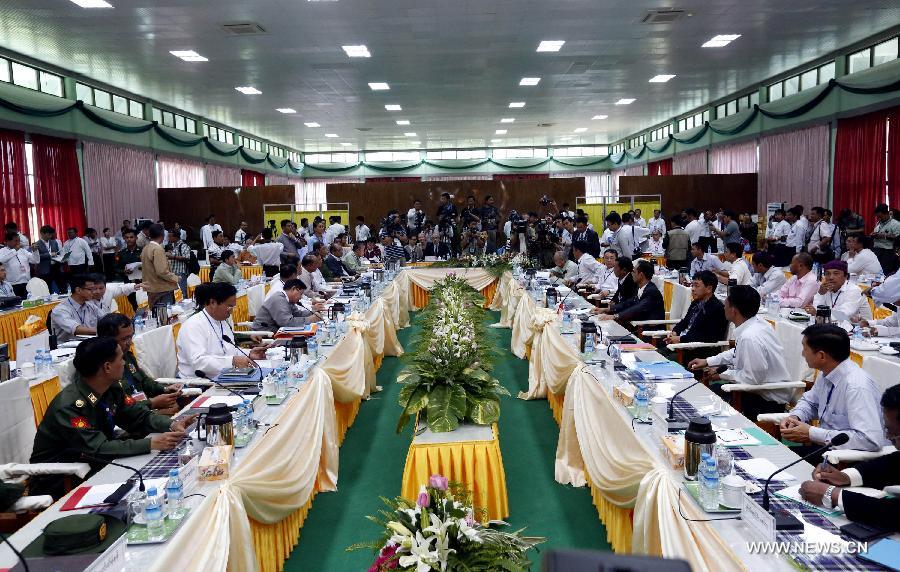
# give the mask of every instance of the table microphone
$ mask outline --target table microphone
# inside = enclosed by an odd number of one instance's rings
[[[302,308],[310,312],[314,315],[318,317],[321,321],[326,322],[328,321],[320,314],[311,308],[308,307],[298,301],[298,305]]]
[[[666,421],[668,425],[668,432],[674,432],[688,429],[689,422],[675,419],[674,414],[674,399],[687,390],[701,383],[701,380],[697,380],[683,388],[674,394],[668,404],[668,412]]]
[[[68,452],[78,454],[83,458],[108,465],[111,465],[123,468],[131,471],[135,473],[139,480],[139,490],[144,493],[145,489],[145,486],[142,474],[139,470],[129,466],[109,460],[94,456],[74,448],[68,448],[64,451]]]
[[[828,443],[799,458],[791,463],[778,469],[767,478],[765,483],[762,501],[762,506],[764,510],[769,511],[769,486],[773,477],[786,469],[825,451],[834,446],[840,446],[846,444],[849,440],[849,436],[845,433],[839,433],[832,438]],[[791,514],[782,514],[780,515],[775,515],[775,526],[776,530],[803,530],[804,527],[802,522]]]
[[[259,373],[259,382],[262,383],[263,379],[263,373],[262,368],[252,357],[236,344],[232,340],[228,335],[223,334],[222,339],[234,347],[242,354],[249,359],[252,364],[258,369]]]
[[[211,383],[243,399],[245,398],[245,396],[229,388],[225,385],[219,382],[208,377],[203,371],[199,370],[195,370],[195,376],[205,379]]]

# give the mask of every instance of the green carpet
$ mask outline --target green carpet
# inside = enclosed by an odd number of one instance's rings
[[[301,531],[300,541],[284,565],[288,572],[337,571],[365,571],[374,557],[368,550],[345,552],[346,546],[376,538],[380,531],[364,517],[381,508],[379,496],[393,497],[399,494],[403,469],[412,434],[411,426],[401,435],[394,434],[399,408],[397,401],[399,387],[394,382],[403,365],[398,358],[387,357],[378,373],[378,382],[385,390],[361,405],[360,412],[341,449],[338,488],[336,492],[318,494]],[[527,534],[549,538],[540,548],[588,548],[609,550],[605,530],[593,505],[587,488],[575,489],[557,484],[554,479],[554,463],[558,431],[546,400],[524,401],[516,399],[518,392],[527,388],[528,362],[517,358],[510,352],[510,329],[489,330],[499,351],[494,374],[512,394],[502,401],[499,431],[508,491],[512,530],[527,526]],[[413,314],[413,326],[397,333],[405,348],[419,328]],[[500,315],[486,312],[485,323],[495,323]],[[540,555],[534,555],[537,571]]]

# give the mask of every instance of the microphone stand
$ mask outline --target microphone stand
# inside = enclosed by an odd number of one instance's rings
[[[195,370],[195,374],[197,377],[205,379],[216,386],[221,388],[228,392],[233,394],[244,399],[245,396],[229,388],[225,385],[219,382],[208,377],[205,373],[200,370]]]
[[[258,369],[259,373],[259,382],[262,383],[263,379],[262,367],[246,352],[233,342],[229,335],[222,335],[222,339],[234,347],[242,354],[249,359],[252,364]]]
[[[769,485],[774,476],[791,467],[801,462],[819,454],[834,446],[839,446],[844,444],[849,440],[849,436],[845,433],[840,433],[827,443],[787,465],[778,469],[767,478],[765,483],[762,501],[762,506],[764,510],[769,511],[770,504],[769,493]],[[803,530],[804,526],[802,522],[792,515],[786,513],[784,514],[775,515],[775,526],[776,530],[785,530],[789,531],[798,530]]]
[[[139,482],[139,489],[141,492],[145,492],[145,486],[142,474],[139,470],[134,468],[114,461],[108,460],[85,453],[79,449],[70,448],[65,451],[78,454],[83,458],[97,462],[115,466],[129,470],[137,475]]]
[[[669,402],[668,407],[667,421],[668,427],[668,432],[674,432],[688,429],[688,422],[684,421],[676,420],[674,416],[674,402],[676,397],[677,397],[687,390],[701,383],[701,379],[688,385],[675,393]]]

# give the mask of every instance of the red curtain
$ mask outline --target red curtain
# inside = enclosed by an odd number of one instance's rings
[[[493,174],[493,180],[506,181],[513,181],[534,180],[549,179],[549,173],[521,173],[517,174]]]
[[[29,218],[28,214],[30,205],[27,183],[27,170],[25,156],[25,144],[24,133],[12,131],[0,130],[0,212],[2,216],[1,225],[10,222],[16,222],[21,232],[30,238]]]
[[[890,205],[895,209],[900,208],[900,107],[895,107],[888,110],[889,128],[888,141],[887,145],[888,159],[887,173],[888,181],[888,194]]]
[[[34,196],[38,211],[38,219],[42,225],[49,225],[55,228],[59,237],[65,236],[65,228],[76,227],[82,234],[86,226],[85,209],[75,140],[71,140],[37,135],[32,135],[34,182]],[[129,189],[120,189],[125,194]]]
[[[265,186],[265,175],[264,173],[243,169],[241,171],[241,187],[248,187]]]
[[[420,182],[422,177],[372,177],[364,179],[366,183],[374,183],[397,182]]]
[[[669,158],[658,161],[648,163],[648,176],[667,176],[673,174],[673,158]]]
[[[867,232],[871,232],[874,227],[874,207],[885,201],[886,169],[886,135],[888,114],[882,111],[851,118],[838,120],[838,125],[835,150],[833,183],[834,193],[834,212],[838,213],[843,209],[848,208],[863,216],[866,221]]]

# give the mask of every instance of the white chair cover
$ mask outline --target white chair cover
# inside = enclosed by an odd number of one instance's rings
[[[176,376],[177,364],[176,348],[172,326],[166,325],[143,333],[134,337],[134,350],[139,366],[150,376],[156,378]]]
[[[144,289],[135,291],[137,302],[139,306],[144,306],[148,305],[149,301],[147,292]]]
[[[669,318],[679,320],[684,317],[691,302],[691,289],[679,284],[675,284],[673,294],[671,306],[669,313]]]
[[[26,291],[36,297],[50,296],[50,290],[45,280],[35,277],[30,279],[26,285]]]
[[[192,273],[187,276],[186,282],[189,287],[195,287],[202,284],[202,279],[196,274]]]
[[[36,433],[36,429],[33,409],[30,398],[30,388],[28,379],[19,377],[0,384],[0,464],[11,463],[26,463],[30,457]]]
[[[247,289],[246,293],[248,298],[248,307],[250,317],[255,317],[264,302],[265,296],[265,284],[258,284]]]
[[[883,392],[892,386],[900,382],[900,378],[897,374],[897,367],[896,362],[890,361],[877,356],[871,356],[867,355],[864,359],[862,368],[876,383],[881,391]]]
[[[56,367],[60,383],[61,389],[66,387],[74,380],[75,371],[73,358],[70,358],[57,364]]]

